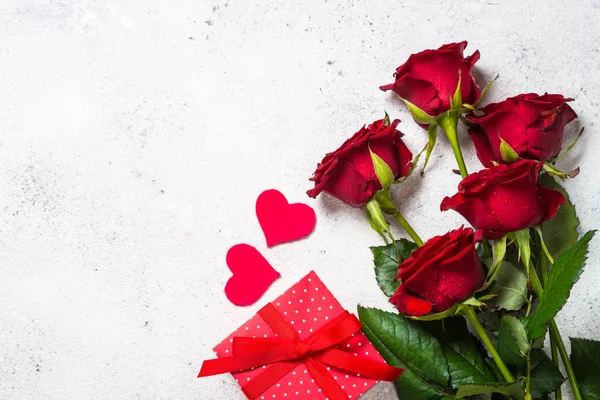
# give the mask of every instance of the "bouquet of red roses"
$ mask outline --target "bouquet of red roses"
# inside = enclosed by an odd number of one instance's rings
[[[470,72],[481,54],[477,51],[465,58],[466,41],[414,54],[395,71],[395,81],[380,89],[394,92],[403,100],[416,122],[427,131],[428,142],[415,157],[401,139],[403,134],[397,129],[400,121],[386,117],[362,128],[335,151],[326,155],[311,178],[315,185],[307,194],[313,198],[324,192],[352,206],[364,208],[369,224],[382,238],[386,245],[372,247],[377,283],[400,313],[391,313],[359,306],[358,314],[366,335],[389,364],[407,369],[394,383],[401,400],[463,398],[482,394],[519,399],[546,399],[551,392],[560,400],[562,383],[568,380],[575,399],[600,399],[600,374],[594,354],[600,354],[600,341],[572,338],[570,355],[554,318],[566,302],[583,269],[594,230],[579,236],[576,210],[558,181],[577,176],[578,170],[563,172],[554,163],[566,156],[579,139],[563,148],[564,127],[578,116],[569,104],[573,100],[558,94],[523,94],[479,107],[491,83],[481,90]],[[424,170],[436,142],[438,127],[447,135],[462,177],[457,192],[441,201],[440,211],[455,210],[473,227],[462,227],[423,241],[400,212],[392,197],[391,186],[402,183],[412,174],[424,152]],[[456,132],[459,121],[466,125],[484,169],[468,174]],[[413,240],[394,238],[388,222],[395,219]]]

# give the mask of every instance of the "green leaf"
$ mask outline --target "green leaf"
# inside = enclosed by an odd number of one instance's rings
[[[496,279],[496,284],[491,292],[499,295],[492,299],[491,303],[496,305],[500,308],[505,310],[514,311],[520,310],[522,306],[527,300],[527,277],[523,272],[507,261],[503,261],[499,269]]]
[[[435,335],[425,328],[422,323],[409,320],[400,315],[371,308],[366,308],[358,305],[358,314],[365,334],[388,364],[406,369],[402,375],[394,382],[399,398],[406,399],[439,400],[446,396],[453,397],[453,392],[448,388],[450,377],[448,369],[448,362],[442,349],[442,345]]]
[[[418,246],[412,241],[405,239],[400,239],[396,241],[396,247],[393,243],[385,246],[374,246],[370,248],[373,254],[374,260],[376,279],[379,286],[388,297],[392,296],[400,285],[400,281],[394,282],[394,278],[398,275],[399,264],[410,256],[410,255]]]
[[[549,220],[543,223],[541,227],[544,241],[550,253],[555,257],[559,255],[577,242],[578,236],[577,230],[580,223],[574,206],[570,201],[569,197],[565,190],[551,177],[542,174],[541,180],[542,184],[552,189],[560,191],[565,197],[566,202],[559,209],[557,214]]]
[[[402,99],[405,103],[409,109],[414,119],[419,123],[428,125],[436,122],[435,117],[431,116],[417,106],[407,100]]]
[[[458,399],[466,397],[491,393],[499,393],[507,396],[511,396],[515,399],[524,399],[524,393],[522,387],[517,381],[513,383],[490,383],[482,385],[464,385],[459,388],[456,397]]]
[[[544,292],[539,301],[538,307],[535,313],[530,317],[527,328],[530,338],[534,339],[543,336],[546,330],[545,326],[560,310],[566,302],[570,294],[571,289],[577,281],[583,270],[587,256],[589,243],[596,231],[589,231],[576,243],[570,248],[557,257],[553,266],[549,274]]]
[[[526,356],[530,349],[526,331],[523,325],[515,316],[505,315],[502,318],[497,340],[497,349],[501,359],[510,364],[517,365],[523,365],[526,361]]]
[[[530,237],[529,227],[521,230],[514,232],[515,239],[519,250],[519,255],[525,265],[528,277],[530,273],[531,258]]]
[[[461,74],[461,70],[458,71],[459,77],[457,87],[453,96],[451,99],[451,108],[454,110],[458,110],[462,107],[463,101],[462,103],[461,86],[462,77]]]
[[[436,334],[442,343],[442,347],[448,361],[450,376],[450,384],[455,389],[464,384],[482,384],[496,381],[497,377],[488,365],[481,347],[478,341],[469,333],[465,319],[463,317],[457,316],[433,323],[429,323],[425,325]]]
[[[384,189],[388,188],[395,180],[394,173],[384,160],[374,153],[369,146],[369,150],[376,175],[381,185]]]
[[[548,394],[557,390],[565,380],[565,378],[561,373],[557,366],[550,360],[544,351],[540,350],[532,350],[530,354],[531,360],[531,394],[533,399],[539,399]]]
[[[600,400],[600,378],[598,380],[600,368],[600,359],[598,356],[600,353],[600,342],[591,340],[575,338],[570,338],[571,344],[571,361],[579,387],[585,400]]]

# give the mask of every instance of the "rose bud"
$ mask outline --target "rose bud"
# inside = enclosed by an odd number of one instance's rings
[[[544,163],[529,160],[521,160],[511,164],[501,164],[469,175],[459,183],[458,193],[451,197],[444,198],[440,207],[442,211],[452,209],[458,212],[475,228],[482,231],[485,237],[491,239],[498,239],[507,233],[516,231],[536,225],[553,217],[557,212],[560,206],[565,203],[565,198],[560,192],[544,187],[538,183],[539,173]]]
[[[414,251],[409,258],[400,264],[398,276],[394,279],[400,279],[402,283],[390,300],[398,309],[401,313],[414,316],[421,316],[431,312],[442,312],[452,307],[455,303],[463,301],[471,297],[475,291],[483,286],[485,275],[475,248],[476,243],[481,240],[481,231],[475,232],[470,228],[461,227],[446,234],[429,239],[425,244]]]
[[[406,63],[397,68],[395,75],[396,82],[379,87],[384,91],[392,90],[403,99],[412,103],[431,116],[437,116],[451,108],[451,99],[457,89],[460,73],[461,79],[461,92],[463,104],[475,104],[480,99],[480,90],[471,73],[472,68],[481,55],[478,50],[471,55],[465,58],[463,52],[467,45],[466,41],[458,43],[446,44],[436,50],[426,50],[410,56]]]
[[[501,139],[505,141],[517,154],[521,158],[545,161],[557,156],[562,148],[563,134],[565,125],[576,118],[578,114],[566,103],[574,99],[564,97],[559,94],[545,94],[541,96],[531,93],[509,98],[501,102],[490,104],[478,110],[484,114],[479,117],[472,113],[467,116],[468,120],[477,125],[469,130],[470,135],[475,145],[478,158],[485,167],[492,166],[494,161],[498,163],[503,163],[507,161],[503,159],[500,149]]]
[[[369,149],[378,156],[388,165],[396,179],[408,175],[411,166],[412,154],[401,139],[403,134],[395,128],[401,121],[396,119],[387,126],[386,121],[382,119],[362,128],[349,139],[345,141],[339,149],[327,154],[318,166],[313,176],[310,180],[315,182],[315,187],[307,192],[308,196],[314,198],[323,191],[354,207],[363,207],[382,187],[376,175]]]

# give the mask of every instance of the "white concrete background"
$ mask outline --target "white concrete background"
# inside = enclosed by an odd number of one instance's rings
[[[600,8],[596,1],[359,1],[141,0],[136,1],[0,0],[0,399],[243,399],[231,376],[195,379],[202,360],[212,356],[211,347],[309,270],[315,269],[345,307],[354,311],[357,303],[391,309],[373,277],[369,246],[380,243],[360,213],[329,199],[311,200],[304,195],[317,162],[365,123],[382,117],[384,110],[405,121],[400,126],[412,151],[424,146],[425,134],[391,95],[380,92],[377,86],[391,81],[393,70],[413,52],[462,39],[470,40],[469,51],[482,50],[476,72],[482,85],[499,73],[489,101],[529,91],[562,93],[572,97],[587,133],[563,167],[581,166],[581,175],[567,184],[585,230],[600,227],[598,206],[600,186],[596,171],[598,143]],[[394,193],[405,214],[424,238],[463,224],[459,214],[438,212],[441,199],[455,191],[459,178],[450,171],[456,166],[446,139],[441,137],[424,179],[416,176]],[[317,208],[318,228],[308,239],[267,249],[254,213],[254,200],[266,188],[278,188],[293,201],[305,201]],[[222,289],[229,275],[224,259],[227,249],[240,241],[255,245],[283,275],[257,304],[245,309],[227,302]],[[599,339],[600,240],[593,241],[590,263],[558,319],[564,335]],[[379,384],[365,399],[395,399],[390,384]],[[471,143],[463,141],[469,169],[480,169]]]

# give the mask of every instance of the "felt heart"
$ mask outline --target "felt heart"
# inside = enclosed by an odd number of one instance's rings
[[[268,288],[280,275],[268,262],[260,253],[256,248],[247,244],[237,244],[230,248],[226,256],[226,262],[233,275],[226,284],[225,291],[227,298],[234,304],[240,306],[250,305],[256,302],[264,293]]]
[[[300,203],[289,204],[284,195],[275,189],[271,189],[261,193],[256,202],[256,213],[261,227],[265,236],[268,248],[277,244],[288,242],[300,239],[308,235],[314,230],[316,222],[316,216],[314,211],[310,206]]]

